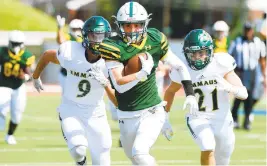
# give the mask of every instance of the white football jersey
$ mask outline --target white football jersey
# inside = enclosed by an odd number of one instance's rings
[[[86,60],[85,53],[85,49],[82,44],[74,41],[67,41],[60,45],[57,55],[59,61],[61,66],[67,70],[67,75],[63,89],[63,97],[62,102],[73,102],[79,105],[84,106],[98,106],[105,103],[103,101],[104,91],[104,87],[97,81],[90,77],[88,72],[91,70],[92,66],[96,65],[102,70],[106,77],[108,77],[108,73],[105,64],[105,60],[101,59],[94,63],[90,63]]]
[[[190,68],[184,56],[178,57],[183,61],[187,67],[189,71],[192,80],[194,92],[198,100],[199,108],[199,114],[204,116],[211,117],[218,119],[232,118],[230,110],[230,101],[229,94],[221,89],[220,90],[220,85],[216,79],[216,77],[224,77],[224,75],[233,70],[236,66],[235,61],[232,56],[227,53],[214,53],[214,56],[212,60],[204,69],[197,71]],[[173,68],[170,73],[170,77],[172,81],[181,84],[181,80],[178,71]]]

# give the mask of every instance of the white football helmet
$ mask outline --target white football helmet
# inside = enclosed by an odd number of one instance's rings
[[[15,54],[16,55],[22,50],[24,49],[25,36],[23,32],[16,30],[14,30],[10,32],[9,35],[9,42],[8,46],[9,50]]]
[[[77,38],[82,36],[81,32],[82,26],[83,28],[84,22],[82,20],[78,19],[75,19],[71,21],[69,25],[69,32],[73,37]]]
[[[216,21],[213,26],[213,32],[215,37],[220,38],[226,37],[228,36],[229,28],[229,27],[225,21],[221,20],[217,21]]]
[[[133,43],[137,43],[141,41],[146,35],[147,30],[147,26],[149,22],[151,19],[149,18],[151,14],[148,15],[148,14],[145,8],[137,2],[135,2],[131,1],[124,4],[118,11],[117,16],[112,16],[116,18],[115,24],[117,25],[119,32],[118,34],[123,38],[123,40],[129,44]],[[125,23],[136,23],[141,24],[143,28],[139,31],[138,32],[134,32],[126,33],[124,30],[122,25]]]

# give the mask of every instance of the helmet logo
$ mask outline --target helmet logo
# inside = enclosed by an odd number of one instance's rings
[[[205,32],[203,33],[198,36],[200,41],[203,42],[209,42],[207,41],[212,40],[209,35]]]
[[[200,47],[198,46],[190,46],[190,49],[193,50],[200,50]]]

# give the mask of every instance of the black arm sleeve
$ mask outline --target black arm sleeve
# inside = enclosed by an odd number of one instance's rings
[[[192,95],[193,96],[194,96],[193,85],[191,80],[185,80],[181,81],[182,84],[183,85],[186,96]]]

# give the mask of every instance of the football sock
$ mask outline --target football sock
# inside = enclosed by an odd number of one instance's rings
[[[16,124],[11,121],[10,122],[9,124],[8,135],[13,135],[18,125],[19,124]]]

